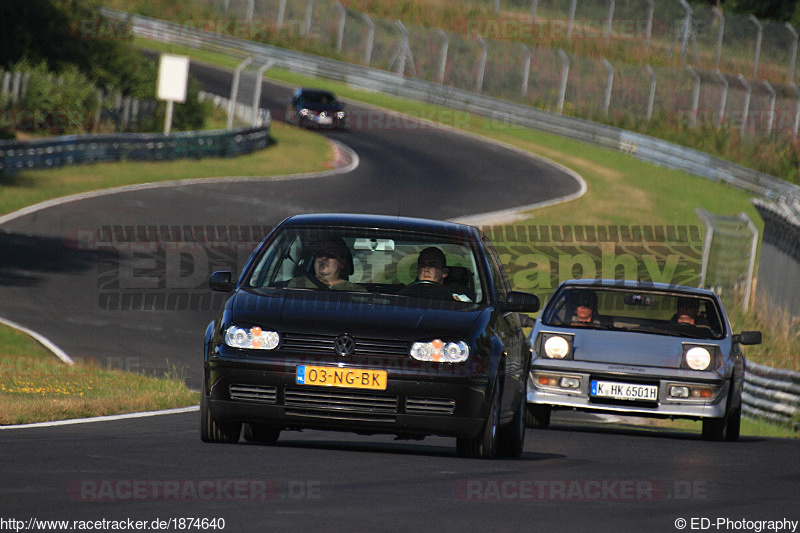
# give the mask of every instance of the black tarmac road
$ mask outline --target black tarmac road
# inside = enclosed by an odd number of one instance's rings
[[[274,531],[617,531],[767,531],[769,525],[794,530],[785,520],[800,520],[797,502],[800,473],[796,441],[744,438],[734,444],[699,441],[699,431],[655,430],[602,423],[588,416],[556,416],[551,431],[528,430],[525,451],[519,460],[480,461],[456,459],[454,439],[429,438],[419,442],[324,432],[285,432],[276,445],[213,445],[200,443],[197,412],[73,425],[0,430],[0,530],[41,531],[47,526],[32,520],[66,520],[49,530]],[[518,153],[442,129],[389,127],[389,118],[374,115],[370,127],[326,134],[356,151],[361,165],[350,173],[298,180],[210,183],[148,189],[70,202],[15,219],[0,226],[0,315],[44,334],[74,358],[94,358],[109,366],[158,373],[175,366],[184,371],[191,386],[199,386],[203,328],[215,311],[203,284],[213,269],[239,269],[260,234],[290,214],[315,211],[377,213],[449,219],[536,203],[576,193],[581,185],[566,173]],[[199,237],[209,225],[238,229],[232,242],[210,245]],[[265,83],[263,101],[278,115],[289,94],[287,89]],[[229,74],[193,67],[206,85],[226,94]],[[351,107],[366,117],[376,111]]]

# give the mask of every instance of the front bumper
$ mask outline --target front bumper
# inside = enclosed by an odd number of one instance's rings
[[[561,366],[547,366],[534,364],[529,375],[527,399],[528,403],[549,405],[556,409],[563,408],[661,418],[684,418],[697,420],[705,418],[719,418],[725,415],[730,386],[730,382],[715,372],[705,372],[677,371],[666,373],[664,369],[653,368],[639,369],[635,374],[608,370],[607,365],[593,364],[583,364],[580,368]],[[656,401],[634,401],[592,397],[589,392],[593,380],[657,386],[658,396]],[[707,399],[670,398],[669,391],[672,386],[710,388],[715,392]],[[553,386],[541,386],[539,376],[557,377],[568,377],[579,381],[579,387],[572,389],[565,389]]]
[[[369,434],[386,433],[407,436],[439,435],[461,437],[474,437],[482,428],[486,417],[489,380],[485,373],[469,373],[467,365],[454,365],[426,371],[420,368],[385,365],[349,365],[348,368],[364,368],[388,370],[386,390],[357,389],[340,387],[302,385],[296,383],[298,364],[324,365],[336,367],[342,364],[297,358],[263,360],[211,357],[207,362],[205,375],[209,409],[214,419],[220,422],[231,421],[267,423],[290,429],[320,429],[350,431]]]

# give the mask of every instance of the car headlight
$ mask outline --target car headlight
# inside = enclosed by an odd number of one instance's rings
[[[339,119],[343,119],[345,116],[345,112],[343,111],[339,111],[336,113],[336,117]]]
[[[299,111],[299,115],[304,117],[308,115],[309,114],[309,110],[305,108],[304,108]]]
[[[232,325],[225,331],[225,344],[234,348],[269,350],[273,350],[279,345],[280,337],[277,332],[263,329],[257,326],[251,327],[243,327]]]
[[[428,342],[414,342],[410,350],[410,355],[415,359],[422,361],[429,361],[449,363],[464,362],[469,356],[469,347],[464,341],[450,342],[445,342],[440,339],[435,339]]]
[[[694,370],[705,370],[710,368],[712,360],[712,354],[707,348],[696,346],[686,350],[684,356],[687,366]]]
[[[569,344],[567,340],[559,336],[554,336],[548,338],[544,343],[544,347],[545,353],[548,357],[556,359],[563,359],[569,352]]]

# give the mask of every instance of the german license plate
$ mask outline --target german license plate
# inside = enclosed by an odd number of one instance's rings
[[[623,400],[644,401],[658,401],[658,387],[654,385],[646,385],[592,380],[589,394],[594,397],[599,397]]]
[[[300,385],[310,385],[379,390],[385,390],[387,386],[387,372],[383,370],[373,370],[318,366],[298,365],[296,371],[296,383]]]

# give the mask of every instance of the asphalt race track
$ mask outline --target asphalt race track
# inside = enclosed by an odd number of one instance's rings
[[[519,460],[478,461],[456,459],[454,439],[430,438],[417,442],[325,432],[284,432],[277,445],[213,445],[200,443],[197,411],[151,417],[58,426],[0,430],[2,477],[0,488],[0,530],[28,528],[31,520],[141,520],[156,531],[154,520],[184,519],[160,530],[259,532],[278,530],[410,531],[414,530],[677,531],[682,529],[749,530],[736,521],[800,520],[796,499],[800,478],[796,441],[745,437],[733,444],[700,441],[698,431],[661,431],[600,422],[589,416],[555,416],[552,430],[528,430],[525,451]],[[70,202],[14,219],[0,226],[0,315],[44,334],[74,358],[94,358],[109,366],[157,374],[177,365],[194,388],[199,385],[203,330],[215,310],[201,304],[182,308],[125,309],[112,296],[123,293],[208,294],[202,286],[211,270],[240,268],[260,229],[268,229],[289,214],[320,211],[374,213],[449,219],[537,203],[576,193],[581,185],[573,177],[538,160],[443,129],[378,127],[324,133],[353,149],[361,162],[353,172],[313,178],[197,184],[139,190]],[[137,243],[132,231],[191,226],[248,228],[251,237],[238,245],[210,246],[187,239],[174,249]],[[213,92],[226,94],[229,74],[195,66],[193,70]],[[265,83],[262,103],[278,115],[289,95],[288,89]],[[104,227],[119,238],[96,245]],[[69,524],[68,532],[99,524]],[[389,124],[385,117],[376,116],[373,124]],[[110,522],[93,529],[113,530]]]

